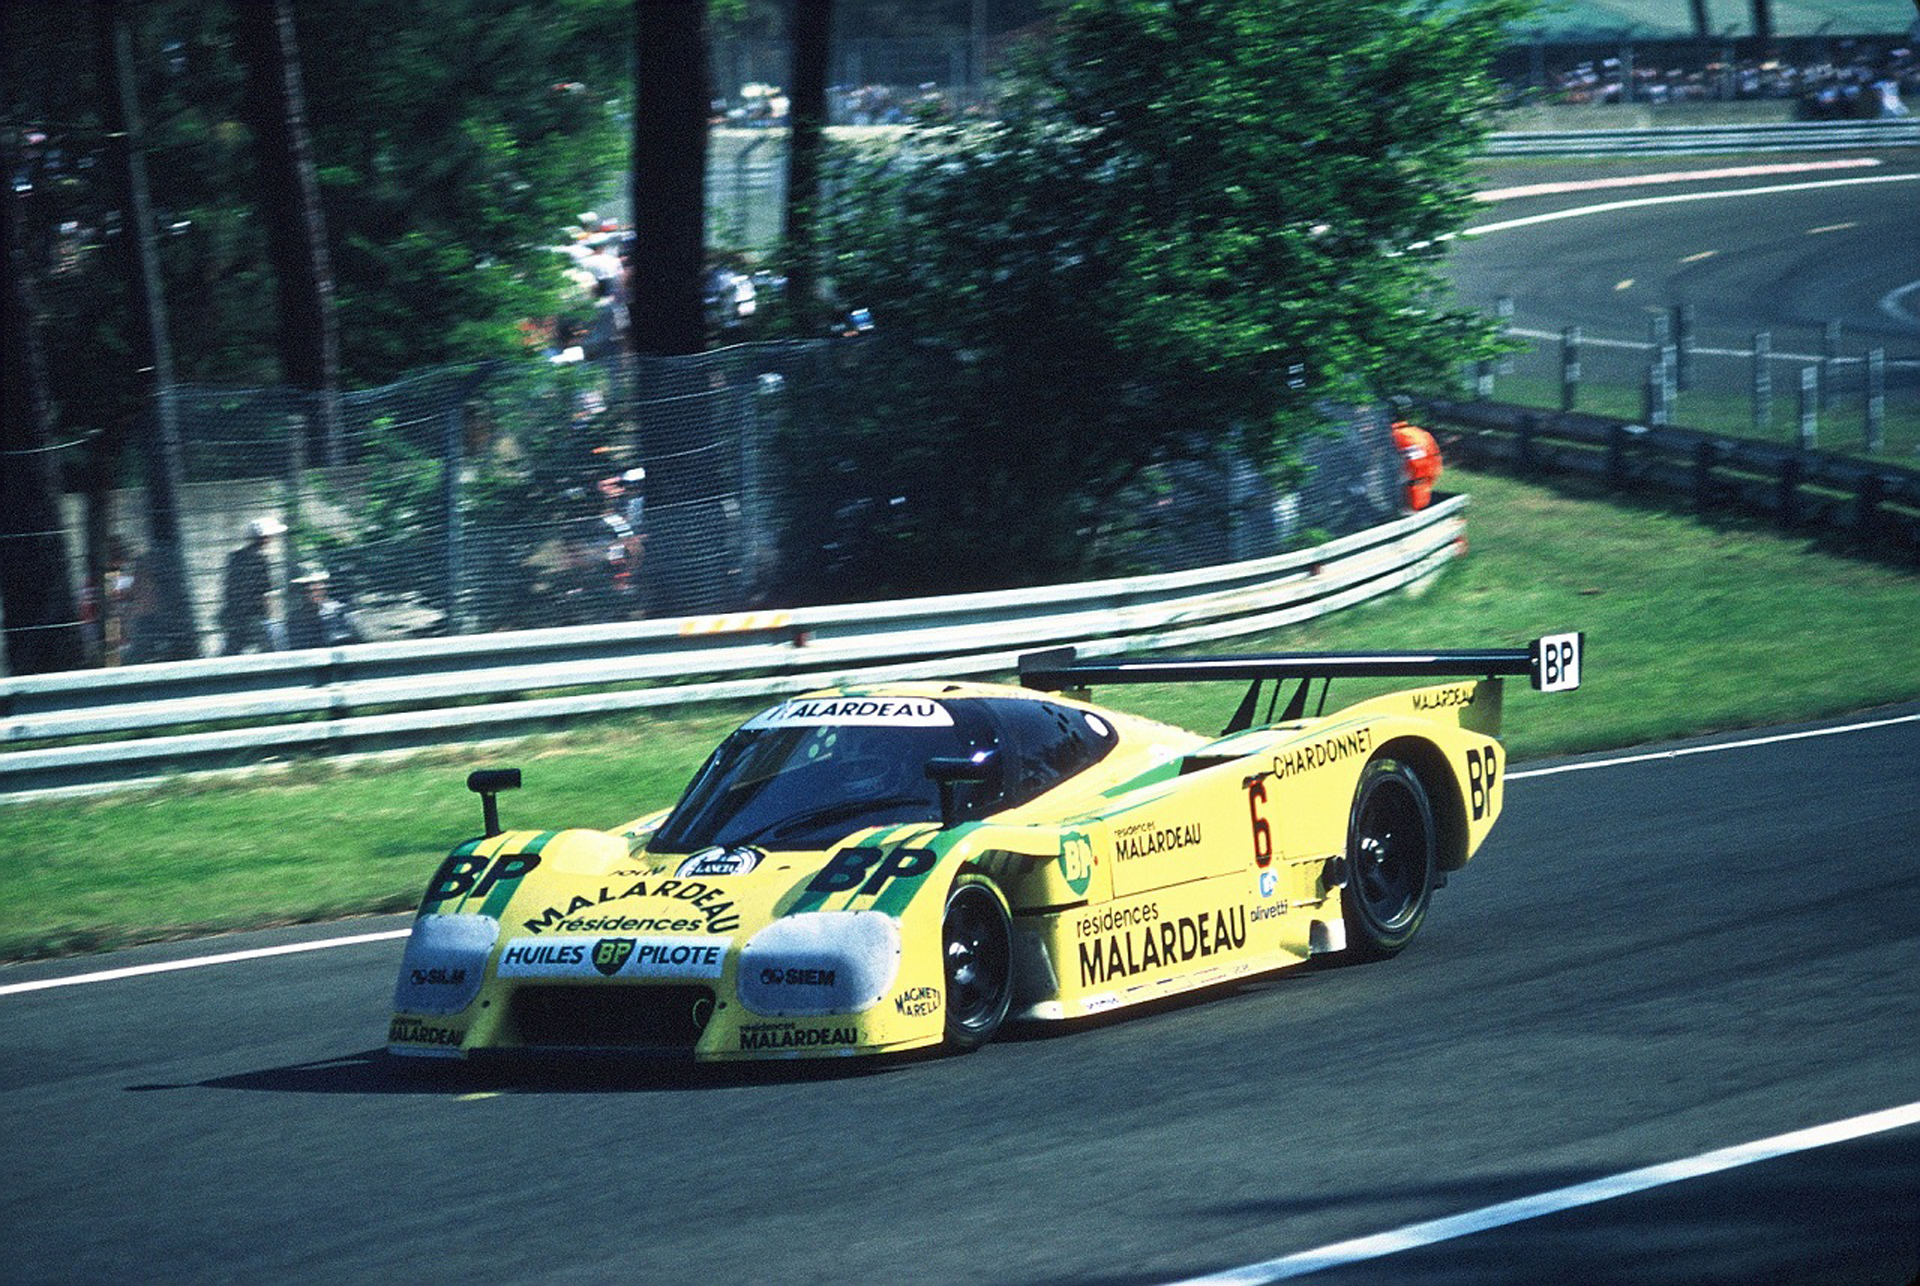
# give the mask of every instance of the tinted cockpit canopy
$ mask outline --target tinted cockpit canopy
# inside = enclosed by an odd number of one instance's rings
[[[981,697],[948,699],[884,694],[799,698],[762,712],[726,739],[708,760],[648,845],[656,853],[688,853],[714,845],[817,850],[869,826],[941,820],[940,790],[927,776],[928,761],[996,751],[988,781],[957,785],[955,817],[969,820],[1030,799],[1102,758],[1118,739],[1109,725],[1094,715],[1046,700]]]

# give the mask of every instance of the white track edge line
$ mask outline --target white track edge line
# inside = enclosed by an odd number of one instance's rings
[[[1462,229],[1457,236],[1474,236],[1615,211],[1689,202],[1806,191],[1835,187],[1920,181],[1920,174],[1893,174],[1822,180],[1719,191],[1645,197],[1571,208],[1494,222]]]
[[[274,956],[404,938],[411,930],[399,929],[353,936],[172,961],[27,982],[0,985],[0,996],[269,957]],[[1865,730],[1920,721],[1920,713],[1867,722],[1666,751],[1512,772],[1504,779],[1510,781],[1689,756]]]
[[[1176,1283],[1181,1286],[1256,1286],[1390,1255],[1711,1174],[1859,1138],[1920,1124],[1920,1101],[1619,1174],[1438,1219],[1418,1223]]]
[[[1697,746],[1510,772],[1505,779],[1509,781],[1648,762],[1657,762],[1698,755],[1871,730],[1907,723],[1920,722],[1920,714],[1909,714],[1858,723]]]
[[[247,950],[33,981],[0,985],[0,996],[188,969],[402,938],[410,934],[410,929],[397,929],[350,936]]]

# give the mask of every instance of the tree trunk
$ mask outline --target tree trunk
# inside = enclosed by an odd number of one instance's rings
[[[333,278],[309,133],[291,0],[261,0],[236,6],[236,45],[247,74],[246,114],[254,136],[259,180],[258,207],[266,227],[277,290],[280,363],[288,383],[310,394],[308,459],[322,464],[340,462],[339,341]]]
[[[636,354],[661,356],[696,353],[704,348],[705,322],[703,310],[705,178],[710,103],[705,0],[635,0],[636,52],[635,117],[631,201],[635,231],[630,289],[631,343]]]
[[[188,596],[178,499],[181,449],[167,318],[146,173],[142,127],[135,92],[131,39],[120,0],[93,0],[103,113],[108,134],[110,180],[119,185],[122,235],[116,239],[137,320],[127,329],[132,361],[148,382],[148,410],[141,418],[140,441],[143,449],[150,544],[145,574],[151,577],[155,608],[151,627],[152,659],[185,659],[199,656],[199,643]]]
[[[1,201],[4,205],[4,264],[6,295],[0,341],[5,361],[0,367],[0,613],[4,613],[4,673],[29,674],[81,668],[84,654],[62,522],[58,460],[53,447],[44,361],[37,336],[19,208],[11,177],[16,171],[11,153],[0,148]]]
[[[828,112],[826,94],[832,10],[831,0],[794,0],[790,97],[791,108],[785,219],[785,252],[789,306],[795,329],[802,335],[814,334],[819,310],[815,213],[819,198],[820,150]]]

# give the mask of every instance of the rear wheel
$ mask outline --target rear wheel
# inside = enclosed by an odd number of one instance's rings
[[[1005,1019],[1010,1005],[1012,985],[1011,918],[1005,898],[991,881],[976,875],[961,876],[950,892],[943,917],[942,937],[945,977],[946,1045],[959,1052],[975,1049],[992,1038]]]
[[[1348,878],[1342,897],[1350,954],[1357,959],[1380,959],[1396,954],[1415,936],[1427,912],[1434,884],[1437,858],[1434,820],[1429,798],[1417,775],[1403,762],[1382,758],[1369,763],[1360,778],[1351,813],[1347,856]]]

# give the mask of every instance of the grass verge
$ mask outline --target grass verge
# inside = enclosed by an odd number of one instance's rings
[[[1920,573],[1841,555],[1742,521],[1705,523],[1686,513],[1454,469],[1446,483],[1471,495],[1470,552],[1424,593],[1361,606],[1320,622],[1222,644],[1221,651],[1435,648],[1517,644],[1544,633],[1583,628],[1589,637],[1586,687],[1573,694],[1545,697],[1513,684],[1506,707],[1506,742],[1516,758],[1620,746],[1714,730],[1821,716],[1920,697],[1920,671],[1886,660],[1909,655],[1920,610]],[[181,779],[157,788],[93,798],[0,806],[0,835],[16,866],[0,891],[0,960],[65,954],[248,927],[406,909],[446,849],[479,829],[479,805],[461,784],[471,766],[512,762],[526,769],[526,788],[500,801],[507,824],[611,826],[670,802],[706,753],[746,710],[714,706],[669,716],[625,716],[503,746],[451,747],[404,758],[311,762],[241,780]],[[1239,698],[1231,684],[1106,689],[1096,699],[1197,729],[1219,728]],[[1388,685],[1356,683],[1334,695],[1336,704]]]

